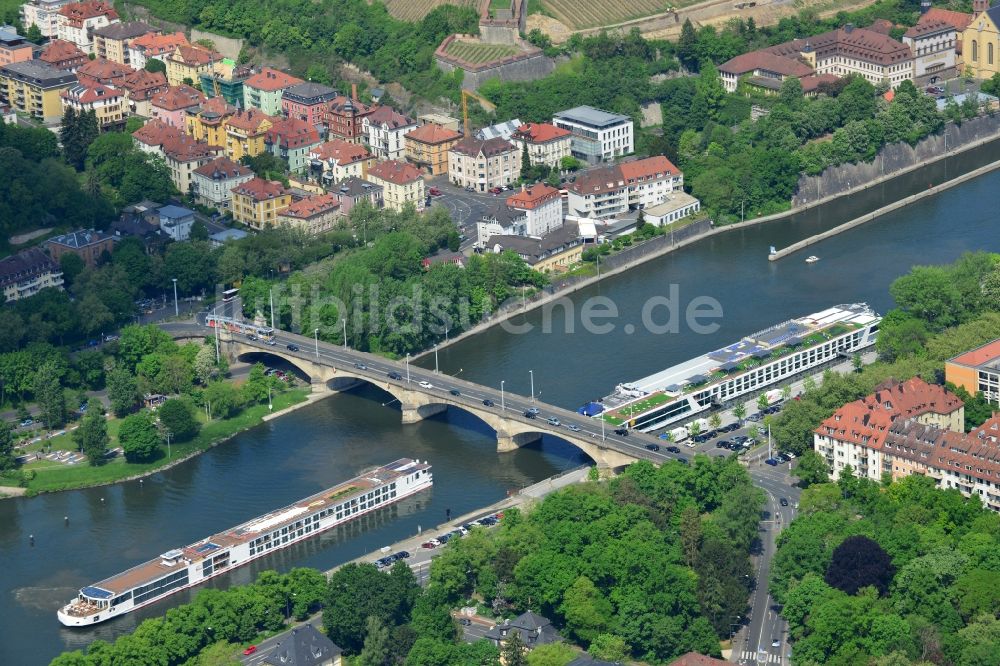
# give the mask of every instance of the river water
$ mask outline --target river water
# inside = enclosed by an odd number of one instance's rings
[[[578,451],[554,438],[513,453],[498,455],[491,431],[474,418],[452,411],[405,428],[384,394],[370,388],[329,398],[249,431],[188,462],[139,482],[0,502],[0,662],[43,665],[62,650],[83,647],[96,637],[109,640],[190,597],[190,592],[86,631],[61,628],[54,613],[79,587],[354,476],[363,469],[406,456],[429,460],[434,465],[435,487],[368,520],[273,555],[210,583],[221,586],[250,581],[258,569],[303,566],[328,568],[444,521],[446,508],[456,516],[501,499],[506,493],[586,461]],[[607,393],[618,381],[636,379],[790,317],[810,313],[837,303],[866,301],[882,311],[891,306],[887,285],[914,264],[949,262],[968,249],[1000,250],[995,194],[1000,188],[1000,173],[994,172],[828,240],[776,263],[766,260],[769,245],[784,246],[921,189],[996,158],[994,147],[984,147],[825,207],[778,221],[715,236],[572,295],[574,328],[570,333],[559,308],[551,332],[542,332],[543,311],[535,311],[512,322],[533,325],[533,332],[515,335],[498,327],[440,352],[440,369],[466,378],[528,395],[530,370],[534,371],[535,391],[541,400],[571,407]],[[722,311],[717,332],[697,335],[683,322],[678,333],[651,333],[639,321],[643,304],[651,295],[669,296],[674,284],[682,307],[700,295],[716,299]],[[620,313],[610,334],[588,333],[580,327],[580,306],[595,295],[611,298]],[[816,264],[804,264],[807,253],[822,257]]]

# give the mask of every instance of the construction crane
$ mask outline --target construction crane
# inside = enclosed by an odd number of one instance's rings
[[[467,101],[470,97],[479,102],[483,109],[489,112],[495,111],[496,105],[477,93],[462,88],[461,95],[464,133],[466,137],[469,137],[471,131],[469,118]]]

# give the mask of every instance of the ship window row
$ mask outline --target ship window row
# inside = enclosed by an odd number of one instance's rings
[[[149,599],[157,597],[162,595],[173,589],[187,585],[189,581],[187,568],[171,574],[165,577],[148,584],[139,586],[133,589],[134,601],[136,605],[140,604]]]

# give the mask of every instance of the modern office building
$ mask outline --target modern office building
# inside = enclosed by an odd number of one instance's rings
[[[552,125],[572,132],[571,151],[573,156],[590,163],[613,160],[615,158],[634,152],[633,121],[629,116],[611,113],[588,106],[580,106],[572,109],[556,113]]]
[[[945,368],[945,377],[946,381],[963,388],[972,396],[981,391],[988,402],[1000,404],[1000,338],[973,350],[966,352],[946,361]]]

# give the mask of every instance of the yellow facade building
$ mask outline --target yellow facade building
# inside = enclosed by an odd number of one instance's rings
[[[234,161],[238,161],[244,156],[257,156],[266,150],[265,139],[273,124],[273,118],[258,109],[252,109],[242,110],[228,118],[225,124],[225,141],[223,145],[227,157]]]
[[[222,147],[226,145],[226,122],[238,111],[235,107],[226,103],[225,99],[221,97],[214,97],[199,106],[187,110],[186,127],[186,132],[197,140],[204,141],[211,145]]]
[[[971,72],[976,79],[987,79],[1000,72],[1000,7],[989,8],[989,0],[973,0],[973,18],[962,34],[962,55],[965,72]]]
[[[32,60],[12,63],[0,67],[0,105],[7,105],[16,112],[29,116],[46,124],[58,123],[63,114],[61,92],[77,84],[77,78],[74,74],[64,70],[60,70],[40,60]]]
[[[221,54],[206,48],[193,45],[180,45],[175,48],[174,52],[165,58],[168,83],[172,86],[180,85],[188,81],[188,85],[199,86],[201,72],[211,72],[213,64],[222,59]]]
[[[276,226],[278,222],[278,214],[288,208],[292,201],[290,192],[278,181],[267,181],[256,177],[235,187],[232,191],[232,209],[233,217],[236,221],[258,230]]]

